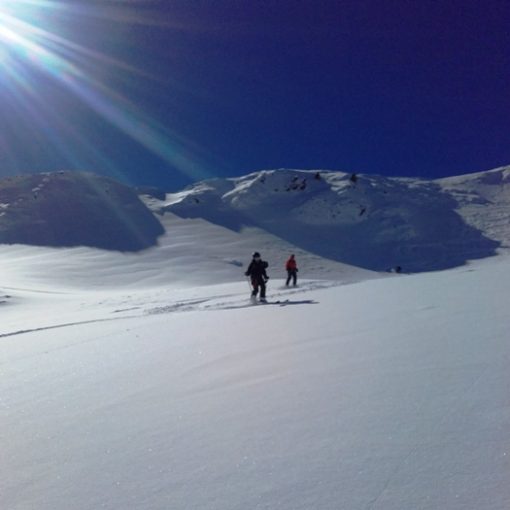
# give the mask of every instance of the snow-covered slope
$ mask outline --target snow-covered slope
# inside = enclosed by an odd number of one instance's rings
[[[510,504],[509,314],[510,258],[508,251],[508,168],[432,182],[359,176],[355,183],[346,174],[290,171],[263,172],[237,179],[200,183],[183,192],[158,198],[143,196],[165,230],[154,247],[130,253],[86,247],[0,245],[0,508],[8,510],[97,510],[240,509],[319,510],[506,510]],[[443,239],[446,254],[458,247],[460,264],[470,254],[487,255],[499,244],[498,256],[472,262],[456,269],[412,275],[382,274],[341,263],[336,241],[341,233],[343,244],[373,249],[373,253],[356,252],[364,260],[381,256],[390,239],[404,247],[406,239],[435,240],[426,257],[439,251],[438,239]],[[258,249],[269,262],[268,305],[251,305],[243,272],[253,250]],[[283,262],[291,251],[296,253],[300,270],[299,288],[285,288]],[[355,229],[360,230],[383,236],[369,242]],[[430,208],[444,218],[455,217],[443,227]],[[330,248],[332,258],[320,257]]]
[[[373,270],[384,270],[398,265],[410,272],[448,268],[463,264],[466,260],[494,255],[498,246],[509,239],[510,183],[507,168],[472,176],[434,181],[361,175],[354,176],[339,172],[291,170],[260,171],[240,178],[218,179],[198,183],[179,193],[169,194],[165,201],[149,200],[153,209],[162,213],[168,211],[185,218],[202,218],[238,232],[248,226],[261,228],[305,250],[327,258]],[[476,209],[466,207],[466,200],[482,205]]]
[[[136,251],[155,245],[158,236],[163,233],[163,229],[157,220],[146,208],[132,189],[105,177],[87,173],[71,172],[59,172],[11,177],[0,181],[0,243],[37,245],[42,246],[89,246],[107,249]]]
[[[160,510],[190,508],[205,510],[275,509],[284,510],[396,510],[507,510],[510,500],[509,317],[507,303],[510,274],[509,258],[499,257],[450,271],[372,280],[356,284],[321,289],[315,281],[290,290],[272,281],[269,305],[250,306],[244,282],[203,287],[82,291],[54,284],[51,291],[38,288],[10,290],[0,301],[0,420],[2,424],[0,473],[1,507],[7,510],[97,510]]]
[[[454,198],[457,203],[457,211],[466,222],[483,233],[487,237],[500,242],[502,247],[510,249],[510,165],[485,172],[441,179],[435,181],[441,186],[442,190]]]

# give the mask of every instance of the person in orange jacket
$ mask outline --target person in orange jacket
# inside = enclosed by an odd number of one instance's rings
[[[286,286],[288,286],[292,278],[293,282],[293,286],[296,286],[297,282],[297,271],[298,273],[297,263],[295,259],[295,255],[291,254],[289,258],[286,262],[285,267],[287,271],[288,275],[286,282]]]

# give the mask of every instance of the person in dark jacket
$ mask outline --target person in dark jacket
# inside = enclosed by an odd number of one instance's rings
[[[297,263],[295,259],[295,255],[291,254],[289,258],[286,262],[285,267],[287,271],[288,276],[286,282],[286,286],[288,286],[292,278],[293,284],[293,286],[296,286],[297,282],[297,271],[298,273]]]
[[[255,252],[252,257],[252,259],[245,274],[251,278],[251,284],[253,289],[251,294],[252,298],[256,297],[260,289],[260,301],[266,301],[266,283],[269,278],[266,272],[266,268],[268,267],[268,263],[262,260],[259,252]]]

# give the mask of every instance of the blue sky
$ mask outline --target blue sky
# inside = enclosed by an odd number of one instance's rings
[[[176,189],[191,181],[212,176],[232,176],[270,167],[318,168],[387,175],[435,177],[478,171],[510,163],[510,31],[510,7],[507,1],[285,1],[222,0],[152,1],[78,1],[56,2],[5,0],[0,1],[0,175],[65,169],[92,170],[129,182]]]

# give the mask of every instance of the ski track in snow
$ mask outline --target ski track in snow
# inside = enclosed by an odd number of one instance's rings
[[[100,317],[59,323],[43,326],[4,332],[0,332],[0,338],[4,338],[55,329],[66,328],[100,322],[110,322],[118,320],[135,319],[146,316],[186,312],[242,309],[256,306],[273,305],[284,306],[318,304],[313,299],[300,299],[293,296],[303,296],[310,291],[346,285],[341,282],[310,281],[295,287],[277,287],[277,292],[268,292],[269,297],[267,303],[253,302],[244,294],[236,293],[220,294],[202,298],[185,299],[166,304],[145,308],[140,303],[135,306],[129,306],[125,308],[115,308],[110,313],[119,315],[115,317]],[[10,295],[0,297],[0,305],[9,303]],[[43,294],[47,291],[34,289],[18,289]],[[125,313],[140,310],[139,313]],[[123,299],[123,303],[130,302]],[[90,302],[88,306],[94,306]]]
[[[314,304],[314,300],[304,299],[291,299],[286,296],[302,295],[309,291],[330,288],[345,285],[340,282],[309,282],[296,288],[290,288],[280,287],[278,291],[274,292],[268,292],[268,303],[252,302],[249,296],[238,294],[230,294],[202,299],[197,299],[185,301],[181,301],[167,305],[150,308],[145,311],[146,314],[158,314],[171,313],[179,311],[200,311],[229,310],[252,307],[258,305],[281,305],[279,306],[306,304]]]
[[[3,338],[44,331],[82,325],[95,323],[102,322],[108,322],[118,320],[121,318],[111,318],[95,319],[80,321],[65,323],[51,325],[34,328],[20,330],[4,333],[0,333],[0,338]],[[139,316],[136,316],[126,316],[122,317],[122,319],[135,318],[139,318]]]

